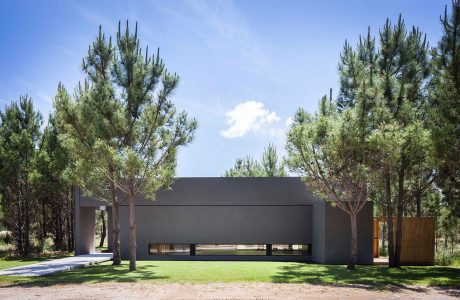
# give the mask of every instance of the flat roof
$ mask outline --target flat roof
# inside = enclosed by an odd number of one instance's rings
[[[150,199],[145,199],[141,194],[136,201],[136,206],[246,206],[279,206],[312,205],[322,200],[308,191],[305,185],[299,177],[180,177],[175,180],[170,189],[166,190],[159,190],[154,201]],[[89,206],[96,202],[93,198],[83,197],[80,205],[85,206]],[[128,201],[124,201],[120,205],[128,205]]]

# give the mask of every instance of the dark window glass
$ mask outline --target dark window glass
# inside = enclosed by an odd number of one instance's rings
[[[303,245],[299,244],[273,244],[272,247],[272,255],[311,255],[311,244],[307,244]]]
[[[190,245],[188,244],[149,244],[149,255],[189,255],[190,253]]]
[[[252,244],[250,245],[220,244],[196,244],[196,255],[266,255],[266,245],[256,245]]]

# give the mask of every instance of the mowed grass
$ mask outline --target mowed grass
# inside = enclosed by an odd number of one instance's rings
[[[377,287],[419,285],[437,285],[460,286],[460,268],[448,267],[405,267],[398,269],[392,269],[382,266],[360,266],[354,271],[347,270],[345,266],[309,264],[288,262],[260,262],[188,261],[138,261],[137,272],[128,272],[128,262],[124,261],[121,266],[113,266],[108,262],[59,274],[41,277],[14,277],[0,276],[0,285],[23,285],[88,284],[93,283],[116,282],[169,283],[200,283],[223,282],[262,282],[285,283],[336,284],[363,284]]]
[[[51,255],[47,255],[39,257],[27,258],[0,258],[0,270],[1,270],[28,265],[43,262],[50,260],[57,259],[74,255],[70,253],[69,254],[65,253],[66,254]]]

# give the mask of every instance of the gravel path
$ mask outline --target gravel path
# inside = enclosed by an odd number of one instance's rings
[[[99,284],[75,285],[61,285],[42,287],[0,287],[0,299],[169,299],[281,299],[361,299],[365,300],[374,299],[458,299],[460,295],[460,289],[431,287],[417,287],[397,288],[381,291],[364,286],[342,286],[298,284],[250,283],[223,283],[201,284],[165,284],[129,283],[103,283]]]

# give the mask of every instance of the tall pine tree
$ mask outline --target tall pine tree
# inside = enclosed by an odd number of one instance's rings
[[[36,202],[33,196],[33,189],[31,181],[31,175],[33,171],[33,162],[37,153],[37,147],[40,136],[40,127],[42,123],[42,117],[40,113],[34,109],[32,99],[27,96],[21,96],[18,103],[14,102],[7,106],[3,112],[0,112],[0,175],[0,192],[2,196],[2,208],[3,214],[8,217],[3,218],[3,222],[5,227],[12,232],[15,246],[21,256],[28,256],[31,249],[30,236]]]
[[[109,55],[108,46],[93,59],[91,52],[84,64],[84,68],[87,72],[92,86],[85,85],[76,102],[88,103],[82,109],[70,113],[64,120],[66,131],[75,137],[93,131],[97,133],[92,140],[89,150],[93,157],[86,156],[80,160],[80,167],[85,170],[92,169],[93,178],[105,178],[117,191],[121,191],[129,201],[130,217],[130,271],[136,270],[136,197],[142,193],[146,198],[154,198],[158,189],[170,186],[174,179],[178,148],[191,142],[198,123],[193,119],[189,119],[185,112],[178,112],[170,99],[178,84],[179,76],[168,72],[158,50],[156,55],[150,56],[146,47],[145,53],[141,48],[137,33],[137,23],[134,33],[130,32],[128,22],[124,31],[119,27],[115,44],[113,48],[113,55]],[[77,105],[63,93],[64,102],[60,100],[61,111],[66,112]],[[102,59],[106,55],[108,59]]]
[[[402,217],[408,206],[421,197],[431,188],[434,178],[432,145],[426,119],[427,98],[426,85],[429,74],[428,44],[424,35],[416,28],[407,31],[401,16],[394,26],[388,19],[379,33],[379,42],[377,47],[374,39],[369,32],[365,38],[360,38],[356,51],[346,43],[339,64],[339,71],[341,78],[341,92],[337,100],[338,109],[355,108],[361,113],[360,119],[363,137],[368,133],[374,133],[373,143],[374,155],[373,163],[370,167],[380,179],[382,191],[370,195],[385,195],[386,207],[380,210],[387,212],[390,266],[399,265],[400,252],[402,239]],[[395,208],[397,218],[396,243],[393,243],[393,212]],[[385,143],[394,145],[389,149]],[[391,152],[383,153],[383,148]],[[370,117],[371,123],[365,121]]]
[[[431,112],[429,116],[431,117],[432,133],[435,147],[439,177],[437,182],[442,189],[451,217],[458,219],[460,216],[460,161],[459,157],[460,153],[460,1],[456,0],[452,2],[451,10],[449,13],[446,5],[444,15],[440,17],[443,31],[443,35],[436,48],[432,49],[432,63],[433,77],[431,83],[432,90],[431,97]]]

